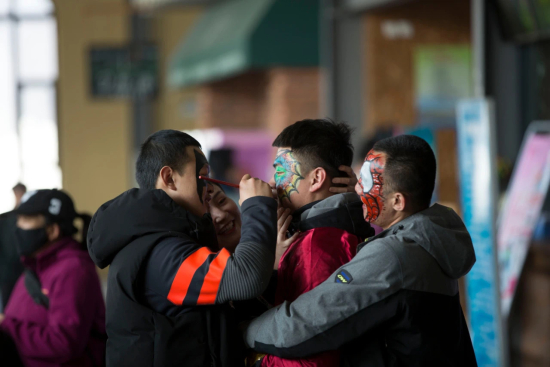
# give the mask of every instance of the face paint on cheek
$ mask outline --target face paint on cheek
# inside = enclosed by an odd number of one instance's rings
[[[376,154],[371,151],[367,156],[362,167],[360,174],[359,183],[362,189],[361,199],[367,208],[367,214],[365,218],[366,222],[374,222],[379,216],[384,209],[383,182],[382,175],[385,165],[385,161],[381,154]]]
[[[197,190],[198,196],[201,203],[203,203],[203,193],[206,186],[206,182],[204,180],[200,180],[199,178],[200,172],[206,164],[208,166],[208,162],[205,156],[196,150],[194,150],[196,162],[196,172]]]
[[[276,170],[274,177],[275,183],[277,187],[281,185],[287,172],[280,166],[278,166],[277,165]]]
[[[274,162],[276,166],[275,180],[278,194],[280,199],[287,198],[290,202],[292,193],[299,192],[297,188],[299,181],[305,179],[301,174],[301,166],[300,162],[296,160],[291,150],[283,150],[277,157]]]

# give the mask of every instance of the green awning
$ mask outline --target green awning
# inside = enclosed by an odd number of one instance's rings
[[[318,29],[319,7],[318,0],[230,0],[210,7],[190,32],[172,58],[168,74],[168,81],[171,87],[180,87],[223,79],[243,72],[249,69],[263,69],[276,66],[319,66],[319,33]]]

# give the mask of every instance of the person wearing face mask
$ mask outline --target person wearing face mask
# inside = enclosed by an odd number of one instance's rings
[[[460,305],[458,279],[468,273],[475,262],[475,254],[470,236],[460,217],[451,209],[437,204],[430,206],[436,175],[436,161],[430,146],[420,138],[408,134],[378,141],[364,160],[356,190],[363,203],[363,214],[366,221],[379,225],[384,231],[359,245],[355,258],[335,271],[327,280],[309,292],[268,311],[250,323],[245,331],[246,343],[257,351],[287,358],[300,358],[317,353],[341,348],[341,366],[440,366],[473,367],[477,365],[467,325]],[[383,338],[382,343],[372,344],[375,337]]]
[[[153,134],[143,143],[136,164],[136,179],[140,188],[131,189],[102,205],[94,215],[88,234],[88,250],[95,263],[101,268],[109,267],[107,294],[106,328],[108,336],[106,356],[108,366],[215,366],[235,367],[244,364],[244,346],[229,302],[254,298],[262,294],[270,279],[274,257],[277,233],[277,204],[267,183],[245,174],[239,185],[242,227],[239,243],[234,252],[219,247],[211,216],[207,211],[204,203],[207,192],[206,182],[198,177],[209,175],[209,165],[199,143],[189,135],[175,130],[162,130]],[[230,233],[232,229],[227,227],[224,233]]]
[[[82,219],[84,233],[91,218],[87,215],[76,213],[72,200],[64,191],[52,189],[29,192],[23,197],[21,205],[15,211],[17,218],[15,237],[15,245],[24,265],[25,269],[15,286],[4,314],[0,316],[0,331],[11,338],[24,365],[40,367],[52,366],[102,366],[104,361],[105,339],[105,308],[99,280],[96,269],[87,252],[85,243],[81,244],[72,237],[78,230],[73,223],[76,218]]]

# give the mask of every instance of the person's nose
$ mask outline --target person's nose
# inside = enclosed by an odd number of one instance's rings
[[[213,221],[218,224],[224,222],[228,215],[228,213],[224,211],[219,209],[219,208],[214,207],[211,209],[211,213]]]

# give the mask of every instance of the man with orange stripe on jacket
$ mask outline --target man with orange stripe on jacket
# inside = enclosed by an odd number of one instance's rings
[[[235,252],[231,254],[225,249],[219,250],[212,220],[205,207],[206,183],[198,178],[209,174],[209,166],[198,142],[187,134],[172,130],[162,130],[150,136],[142,146],[136,166],[136,177],[141,189],[133,189],[102,205],[94,216],[88,235],[88,249],[93,260],[101,269],[110,264],[107,294],[106,329],[108,334],[107,349],[107,366],[242,366],[244,362],[242,339],[235,323],[234,310],[227,304],[231,300],[244,300],[259,296],[268,284],[274,259],[277,231],[277,206],[268,184],[245,175],[240,183],[240,201],[242,208],[242,236]],[[236,230],[229,226],[226,231]]]

